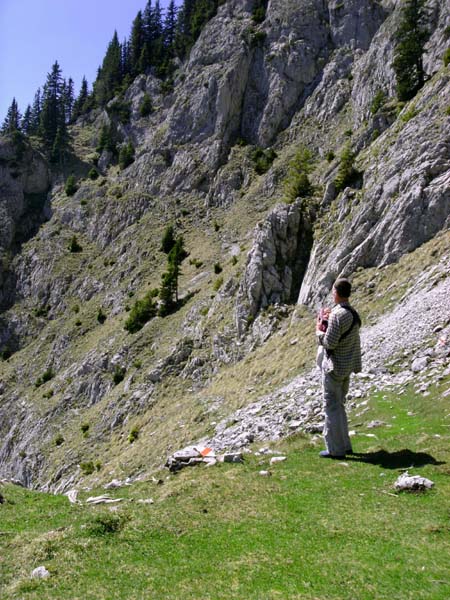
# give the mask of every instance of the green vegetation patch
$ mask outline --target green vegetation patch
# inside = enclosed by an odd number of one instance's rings
[[[342,461],[326,461],[317,456],[321,444],[299,433],[273,447],[274,452],[288,457],[285,462],[270,466],[270,456],[247,456],[244,465],[219,465],[210,469],[200,467],[185,470],[160,484],[142,483],[110,492],[111,496],[124,499],[111,511],[101,507],[70,505],[66,497],[36,493],[9,485],[2,488],[0,551],[2,572],[0,590],[2,599],[125,598],[191,600],[202,598],[214,600],[315,599],[340,600],[344,598],[395,600],[414,598],[443,600],[449,597],[448,562],[450,524],[448,510],[450,449],[445,391],[450,385],[448,376],[425,397],[408,389],[405,394],[377,393],[370,398],[368,411],[363,418],[350,418],[350,426],[358,432],[352,441],[357,454]],[[424,493],[396,493],[392,484],[405,469],[433,480],[436,487]],[[29,579],[33,567],[44,564],[51,574],[48,580],[37,581]],[[386,426],[368,430],[367,423],[376,418],[383,420]],[[272,472],[270,477],[260,476],[261,469]],[[82,493],[81,501],[97,491]],[[138,503],[151,497],[155,504]]]
[[[288,174],[284,182],[284,186],[285,198],[288,203],[292,203],[299,197],[308,197],[313,194],[314,188],[310,181],[309,176],[314,167],[314,159],[312,153],[308,148],[302,146],[297,149],[294,157],[289,164]]]
[[[273,162],[277,156],[276,152],[272,148],[264,149],[257,147],[252,150],[250,157],[254,165],[255,170],[257,174],[261,175],[267,172],[271,167]]]
[[[148,292],[143,298],[136,301],[132,308],[124,326],[129,333],[135,333],[141,329],[145,324],[157,314],[157,308],[151,292]]]

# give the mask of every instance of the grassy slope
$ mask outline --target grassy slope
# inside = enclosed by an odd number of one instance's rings
[[[0,589],[2,599],[90,598],[215,599],[366,599],[449,598],[450,586],[448,582],[450,459],[448,400],[442,395],[450,383],[449,376],[427,398],[414,394],[378,394],[370,397],[370,411],[364,415],[365,423],[379,417],[387,426],[374,430],[353,423],[358,433],[353,443],[356,451],[366,454],[344,462],[324,461],[316,455],[321,442],[295,435],[274,448],[288,457],[286,462],[270,467],[268,457],[249,456],[244,465],[220,465],[212,469],[194,468],[168,477],[160,487],[150,481],[112,492],[113,496],[127,499],[114,510],[102,507],[70,506],[66,498],[35,493],[11,486],[1,489],[7,503],[0,505]],[[403,467],[430,478],[436,483],[434,490],[423,494],[395,494],[392,485]],[[52,575],[47,581],[30,580],[31,569],[44,564]],[[154,498],[155,505],[137,504],[138,498]],[[258,470],[270,468],[273,477],[261,477]],[[82,499],[97,492],[83,492]],[[364,436],[374,431],[376,438]],[[108,527],[117,531],[101,532]]]

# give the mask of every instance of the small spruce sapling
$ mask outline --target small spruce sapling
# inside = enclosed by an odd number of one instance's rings
[[[65,186],[65,192],[67,196],[73,196],[77,190],[78,188],[75,176],[72,174],[67,178]]]
[[[149,115],[153,112],[153,107],[152,102],[150,96],[146,93],[145,93],[140,106],[139,108],[139,112],[141,117],[145,117]]]
[[[82,247],[79,243],[76,236],[74,235],[71,239],[68,248],[71,253],[78,253],[82,252],[83,248]]]

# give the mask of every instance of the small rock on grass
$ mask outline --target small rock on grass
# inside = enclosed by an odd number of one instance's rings
[[[278,463],[283,462],[288,458],[285,456],[277,456],[271,458],[270,463],[272,465]]]
[[[123,501],[123,498],[113,499],[108,496],[104,495],[105,496],[89,497],[86,501],[86,503],[95,505],[100,504],[114,504]]]
[[[431,489],[434,485],[434,482],[426,478],[417,475],[411,476],[407,471],[399,476],[394,485],[395,489],[399,491],[422,491],[427,489]]]
[[[124,482],[121,481],[117,479],[113,479],[112,481],[105,485],[104,484],[104,489],[114,489],[122,487],[125,485]]]
[[[44,567],[46,566],[39,566],[32,571],[31,577],[34,579],[45,579],[50,577],[50,572]]]
[[[265,470],[261,470],[260,472],[259,470],[259,475],[262,476],[268,477],[272,475],[273,474],[269,471]]]
[[[387,424],[383,421],[379,420],[375,420],[373,421],[372,421],[367,424],[367,428],[371,429],[372,428],[377,428],[385,425]]]
[[[419,357],[421,358],[417,358],[412,362],[411,367],[411,371],[417,373],[422,371],[427,367],[428,363],[428,357]]]
[[[77,498],[78,494],[78,490],[73,489],[65,493],[65,494],[68,498],[70,503],[72,504],[76,504],[80,502],[78,500]]]
[[[242,463],[243,461],[243,454],[240,452],[236,453],[232,453],[224,454],[223,457],[223,462],[234,463]],[[219,459],[221,458],[220,456]]]

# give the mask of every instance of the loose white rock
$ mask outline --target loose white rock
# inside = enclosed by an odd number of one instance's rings
[[[411,371],[416,372],[416,373],[421,371],[425,369],[428,363],[428,357],[421,357],[414,360],[411,365]]]
[[[223,462],[236,463],[242,463],[243,461],[243,454],[240,452],[236,453],[228,453],[223,455]]]
[[[372,428],[377,428],[385,425],[386,423],[380,420],[376,420],[372,421],[367,424],[367,428],[371,429]]]
[[[75,504],[79,503],[77,499],[78,494],[78,490],[70,490],[65,494],[68,498],[68,499],[71,504]]]
[[[45,566],[39,566],[32,571],[31,577],[34,579],[46,579],[50,577],[50,573],[46,568]]]
[[[113,499],[106,495],[102,495],[104,496],[90,497],[86,500],[86,503],[95,505],[98,504],[115,504],[120,502],[123,501],[123,498]]]
[[[272,457],[270,461],[270,463],[271,465],[276,464],[282,462],[283,462],[288,458],[285,456],[278,456],[276,457]]]
[[[430,489],[434,486],[434,482],[426,478],[422,477],[418,475],[412,476],[406,471],[406,472],[399,476],[394,485],[395,489],[399,491],[417,491],[421,490]]]
[[[104,489],[114,489],[122,487],[124,484],[123,482],[117,479],[113,479],[113,480],[104,486]]]

